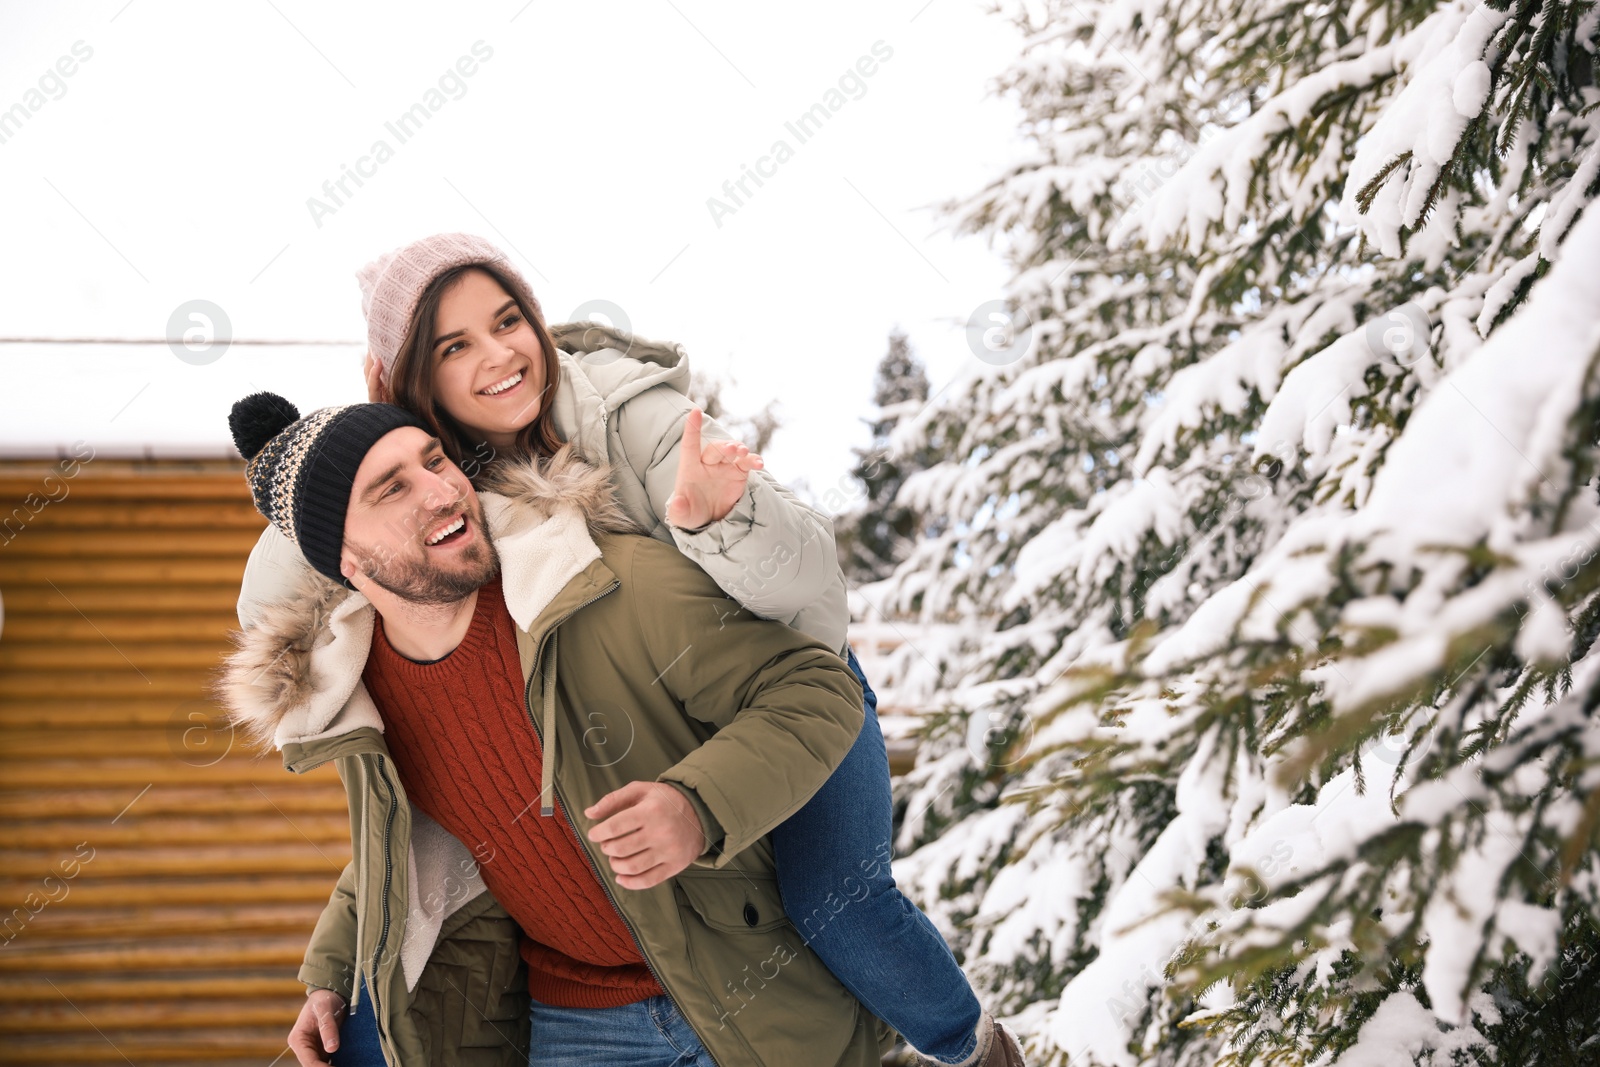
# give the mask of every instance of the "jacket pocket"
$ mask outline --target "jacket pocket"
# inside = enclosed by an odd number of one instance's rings
[[[520,956],[518,926],[486,892],[486,903],[470,903],[447,922],[413,992],[407,1013],[426,1049],[428,1067],[524,1067],[528,1063],[529,1019],[526,967]],[[462,913],[474,913],[463,921]]]
[[[783,910],[775,876],[729,868],[711,870],[690,868],[675,877],[674,891],[684,925],[689,962],[717,1008],[711,1026],[736,1031],[765,1064],[811,1063],[825,1066],[839,1062],[855,1033],[862,1008],[804,941]]]

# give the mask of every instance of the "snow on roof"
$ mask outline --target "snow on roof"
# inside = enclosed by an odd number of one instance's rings
[[[234,341],[210,345],[159,340],[41,339],[0,339],[0,457],[45,457],[69,454],[82,442],[99,455],[155,458],[236,456],[226,422],[232,403],[250,393],[263,390],[281,393],[304,412],[328,405],[366,399],[361,367],[365,342]]]

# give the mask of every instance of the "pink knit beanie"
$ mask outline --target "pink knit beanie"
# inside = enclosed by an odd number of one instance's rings
[[[498,248],[481,237],[462,233],[447,233],[424,238],[394,251],[382,254],[357,272],[356,276],[362,292],[362,307],[367,320],[369,350],[382,365],[384,380],[389,380],[414,312],[423,292],[438,275],[451,268],[474,263],[493,263],[519,281],[535,312],[543,314],[525,279]]]

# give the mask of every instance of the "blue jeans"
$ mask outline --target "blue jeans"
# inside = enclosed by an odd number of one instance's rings
[[[863,728],[842,763],[807,804],[771,832],[780,890],[786,911],[804,939],[848,990],[872,1013],[892,1026],[920,1053],[945,1063],[959,1063],[973,1054],[981,1008],[953,954],[931,921],[897,889],[890,868],[893,835],[890,778],[886,749],[876,712],[877,698],[851,648],[846,660],[862,684],[866,713]]]
[[[686,1020],[667,996],[657,995],[634,1003],[612,1008],[587,1009],[554,1007],[532,1000],[529,1067],[614,1067],[625,1063],[629,1067],[717,1067]]]
[[[609,1009],[574,1009],[549,1006],[535,1000],[530,1004],[530,1066],[599,1067],[622,1064],[639,1067],[716,1067],[692,1029],[667,996],[655,996],[636,1003]],[[339,1049],[330,1056],[335,1067],[386,1067],[379,1044],[376,1023],[362,977],[360,1002],[341,1028]]]
[[[380,1046],[376,1021],[371,998],[365,987],[363,975],[357,974],[361,989],[358,1005],[347,1016],[341,1026],[339,1048],[331,1054],[330,1059],[334,1067],[387,1067]]]

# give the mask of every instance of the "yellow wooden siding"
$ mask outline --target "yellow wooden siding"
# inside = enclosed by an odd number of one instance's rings
[[[310,930],[350,852],[343,790],[332,766],[296,777],[222,728],[205,689],[226,643],[245,557],[264,523],[250,505],[238,463],[137,462],[95,459],[66,477],[57,462],[0,462],[0,826],[0,1064],[263,1065],[292,1062],[283,1040],[304,996],[294,977]]]

